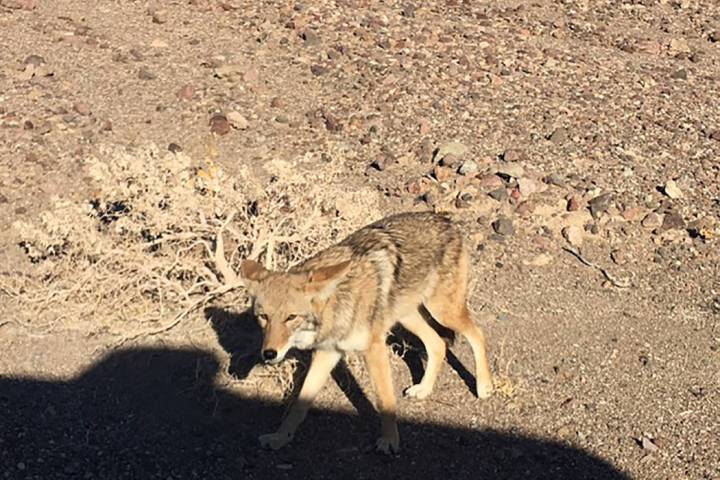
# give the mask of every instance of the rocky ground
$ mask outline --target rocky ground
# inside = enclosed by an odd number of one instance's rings
[[[353,472],[359,478],[376,478],[392,468],[400,478],[428,474],[458,477],[720,479],[720,96],[720,5],[710,0],[583,0],[399,2],[327,1],[296,3],[205,0],[146,2],[0,0],[0,303],[0,478],[323,478]],[[389,460],[366,451],[376,433],[368,379],[359,359],[351,357],[327,387],[291,448],[274,454],[257,448],[255,436],[274,428],[305,357],[274,370],[255,365],[258,330],[244,312],[243,291],[189,290],[181,300],[193,306],[166,329],[143,328],[152,318],[133,318],[137,304],[165,326],[163,298],[143,289],[132,304],[118,303],[95,278],[74,298],[69,257],[95,265],[77,231],[125,251],[130,243],[114,243],[108,226],[156,221],[147,210],[138,215],[138,197],[179,193],[190,164],[199,178],[220,170],[231,187],[209,200],[207,183],[198,198],[175,206],[211,216],[225,204],[244,203],[248,212],[230,224],[243,233],[243,222],[272,212],[279,195],[286,217],[302,217],[308,204],[317,200],[320,220],[300,256],[381,215],[406,210],[446,210],[464,226],[474,251],[473,309],[488,338],[499,394],[482,403],[472,396],[471,352],[461,340],[455,343],[434,395],[423,403],[400,400],[403,453]],[[415,379],[422,364],[416,345],[398,342],[393,362],[398,392]],[[171,230],[165,218],[135,232],[143,242],[158,242]],[[133,259],[152,268],[162,253],[153,246]],[[39,295],[27,285],[61,286],[50,296]],[[152,200],[157,214],[177,215],[161,201]],[[57,205],[71,205],[73,214],[59,218]],[[238,245],[230,266],[247,253]],[[278,258],[295,258],[278,247]]]

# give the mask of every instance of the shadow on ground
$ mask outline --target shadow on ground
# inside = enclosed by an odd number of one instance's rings
[[[370,411],[356,415],[313,411],[290,447],[277,453],[258,449],[256,437],[275,428],[284,406],[238,396],[214,384],[220,363],[212,354],[199,350],[142,349],[113,352],[73,381],[57,382],[31,378],[0,378],[0,461],[9,478],[138,479],[217,479],[342,478],[349,475],[356,479],[394,478],[579,479],[627,479],[607,463],[580,450],[554,442],[493,431],[481,431],[428,424],[400,423],[403,451],[398,458],[387,458],[364,449],[375,440],[377,420]]]

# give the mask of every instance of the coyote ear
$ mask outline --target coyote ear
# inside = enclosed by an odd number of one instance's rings
[[[254,282],[259,282],[263,280],[268,276],[270,272],[264,268],[261,264],[252,260],[244,260],[241,265],[240,269],[242,278],[249,281]]]
[[[331,266],[315,269],[308,272],[307,271],[305,289],[310,293],[318,294],[324,297],[329,296],[343,279],[349,270],[352,262],[350,260]]]

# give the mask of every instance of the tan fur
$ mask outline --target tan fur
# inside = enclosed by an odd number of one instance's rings
[[[277,432],[260,438],[263,445],[278,449],[290,441],[315,397],[344,353],[355,350],[363,354],[376,394],[383,430],[376,447],[383,452],[399,451],[399,441],[396,420],[396,404],[386,343],[387,332],[398,322],[422,341],[429,355],[426,370],[421,382],[404,391],[407,396],[423,399],[431,393],[445,357],[445,344],[423,315],[429,313],[439,324],[465,335],[475,355],[478,397],[485,398],[492,392],[492,380],[482,331],[473,322],[466,304],[469,269],[469,261],[459,229],[445,216],[426,212],[394,215],[360,229],[338,244],[323,251],[287,272],[272,272],[249,260],[243,262],[241,270],[253,300],[253,309],[264,331],[263,352],[267,362],[278,363],[292,347],[315,350],[313,360],[298,398]]]

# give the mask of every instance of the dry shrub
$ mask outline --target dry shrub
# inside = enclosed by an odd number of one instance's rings
[[[32,278],[3,279],[2,289],[11,296],[28,325],[52,324],[59,321],[66,327],[113,333],[124,339],[166,331],[181,321],[183,317],[220,296],[242,288],[242,280],[235,275],[239,262],[246,257],[257,259],[270,268],[284,268],[329,245],[362,224],[380,216],[377,195],[370,190],[349,191],[332,164],[309,170],[315,159],[310,155],[293,163],[271,160],[265,167],[274,174],[269,184],[261,185],[248,166],[231,178],[216,164],[217,150],[209,141],[206,157],[199,162],[181,153],[174,154],[149,146],[130,149],[108,148],[84,163],[87,173],[95,180],[96,191],[81,202],[57,199],[37,219],[12,225],[35,268]]]

